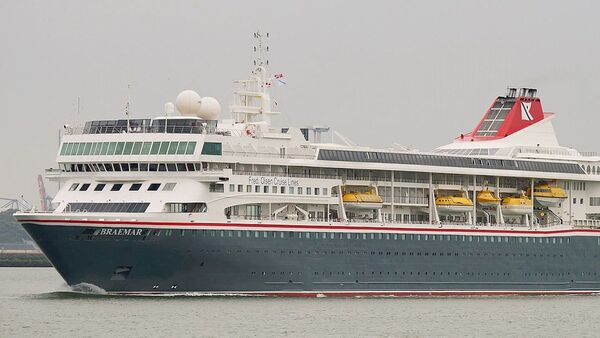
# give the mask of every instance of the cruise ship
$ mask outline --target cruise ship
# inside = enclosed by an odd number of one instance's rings
[[[256,33],[255,60],[250,78],[235,82],[234,96],[229,108],[231,115],[222,119],[220,102],[190,90],[181,92],[159,117],[141,119],[97,120],[65,126],[55,168],[46,170],[46,179],[61,183],[51,213],[33,210],[15,215],[69,286],[90,283],[112,294],[178,294],[292,296],[412,296],[560,294],[587,294],[600,292],[600,157],[559,145],[553,126],[555,114],[544,111],[535,88],[511,88],[494,99],[472,131],[460,134],[448,144],[427,153],[397,146],[381,149],[358,146],[326,127],[274,128],[271,121],[275,115],[269,88],[282,80],[282,75],[269,73],[267,34]]]

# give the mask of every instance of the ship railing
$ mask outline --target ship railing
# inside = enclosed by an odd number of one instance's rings
[[[209,134],[227,136],[243,136],[243,131],[235,129],[219,128],[212,126],[206,126],[200,125],[192,126],[170,125],[167,122],[167,126],[161,125],[132,125],[128,126],[124,125],[120,126],[97,126],[87,127],[78,125],[76,126],[65,126],[64,131],[65,135],[98,134],[112,134],[135,133],[159,133],[182,134]]]
[[[230,151],[223,151],[223,155],[226,156],[250,157],[257,157],[278,158],[282,158],[303,159],[313,159],[315,154],[285,154],[265,152],[252,152]]]

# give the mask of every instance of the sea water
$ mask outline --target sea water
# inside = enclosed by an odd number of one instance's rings
[[[74,293],[53,268],[0,268],[0,337],[28,337],[65,336],[88,337],[102,336],[155,337],[209,336],[246,337],[322,337],[326,336],[345,337],[365,336],[400,337],[461,336],[474,337],[490,336],[495,337],[545,337],[600,336],[600,296],[546,296],[407,298],[316,298],[306,299],[263,297],[135,296],[111,296],[92,285],[80,285]]]

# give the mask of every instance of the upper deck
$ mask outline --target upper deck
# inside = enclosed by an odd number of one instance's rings
[[[214,120],[203,120],[198,118],[182,117],[179,116],[175,117],[166,117],[150,119],[127,119],[87,121],[83,127],[65,127],[65,134],[70,135],[95,134],[110,134],[133,133],[164,133],[187,134],[217,134],[226,136],[232,133],[229,131],[218,131],[217,126],[218,121]]]

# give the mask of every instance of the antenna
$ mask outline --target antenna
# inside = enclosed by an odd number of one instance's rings
[[[264,93],[265,87],[269,87],[271,84],[268,78],[268,74],[267,70],[269,63],[267,52],[270,50],[267,44],[267,38],[269,37],[269,33],[264,34],[259,31],[254,33],[254,37],[256,40],[254,48],[255,56],[254,60],[254,64],[256,68],[253,72],[253,74],[259,76],[261,83],[261,88]]]
[[[131,84],[128,84],[127,87],[127,99],[125,107],[125,114],[127,122],[127,131],[125,132],[129,132],[130,130],[130,121],[129,117],[130,103],[130,92]]]

